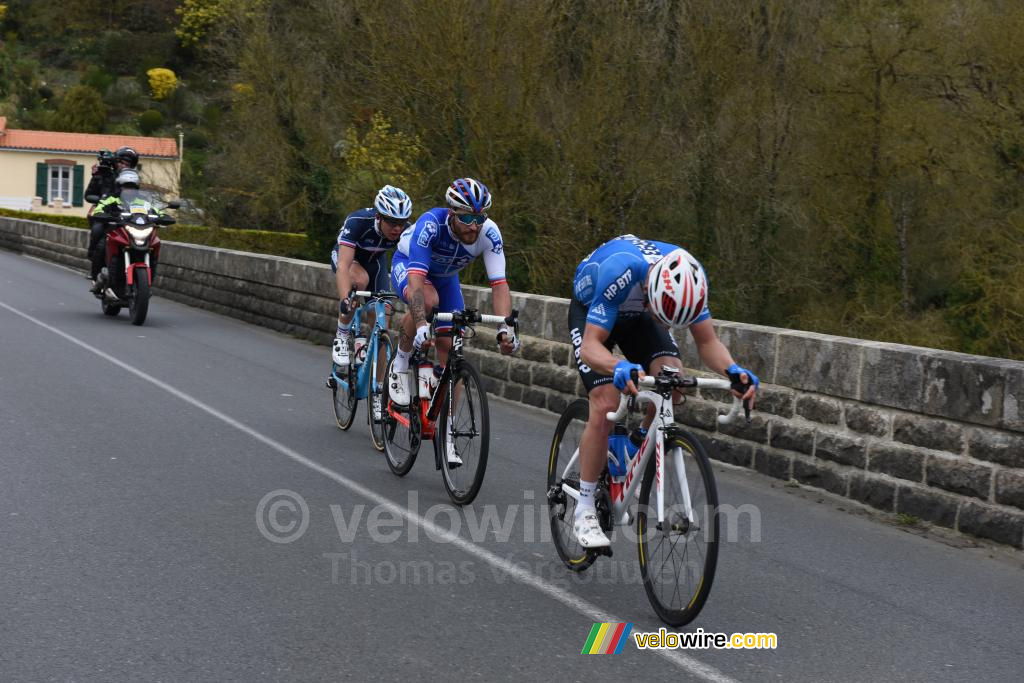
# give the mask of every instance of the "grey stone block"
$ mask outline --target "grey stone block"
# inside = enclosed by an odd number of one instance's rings
[[[810,456],[814,449],[814,430],[792,425],[782,421],[773,421],[771,429],[770,445],[776,448],[803,453]]]
[[[764,417],[758,415],[754,415],[748,424],[747,420],[741,415],[728,424],[718,424],[718,431],[725,434],[761,444],[768,444],[768,424]]]
[[[1019,548],[1024,547],[1024,513],[1011,512],[971,502],[967,502],[961,509],[958,527],[960,531],[1006,544]]]
[[[523,394],[522,402],[529,405],[540,408],[547,408],[547,393],[543,390],[531,388],[525,388]]]
[[[855,341],[827,335],[802,332],[782,332],[780,335],[776,377],[774,383],[802,390],[844,398],[857,399],[857,395],[860,348]]]
[[[841,407],[839,402],[834,400],[815,396],[804,395],[797,398],[796,407],[796,413],[809,420],[825,424],[838,424],[841,416]]]
[[[555,297],[546,297],[544,311],[544,326],[541,334],[545,339],[559,342],[568,340],[568,316],[569,300]]]
[[[1002,471],[997,474],[995,497],[996,502],[1001,504],[1014,506],[1018,508],[1024,509],[1024,471]]]
[[[866,447],[864,441],[857,437],[852,438],[836,434],[819,432],[815,449],[815,456],[835,462],[840,464],[864,469],[866,462]]]
[[[868,403],[910,410],[922,404],[923,399],[924,371],[921,356],[921,349],[916,347],[876,342],[865,342],[862,348],[863,360],[860,388],[860,400]]]
[[[504,384],[504,398],[517,402],[522,402],[524,387],[520,385],[509,383]]]
[[[847,403],[845,409],[846,426],[852,430],[876,436],[883,436],[888,433],[889,425],[889,418],[882,411],[859,404]]]
[[[750,443],[710,437],[705,437],[703,441],[707,449],[710,458],[724,462],[745,467],[750,467],[752,462],[754,446]]]
[[[1007,370],[1003,404],[1003,412],[1001,422],[1003,428],[1020,432],[1024,432],[1024,366],[1011,368]]]
[[[1010,467],[1024,469],[1024,436],[1006,432],[978,428],[970,431],[968,442],[968,452],[971,457],[996,463]]]
[[[564,411],[569,402],[570,398],[568,396],[555,392],[551,392],[548,397],[547,409],[555,413],[560,414]]]
[[[757,393],[755,407],[757,411],[788,418],[794,416],[795,392],[786,388],[763,384]]]
[[[791,478],[791,472],[793,460],[793,455],[769,449],[760,447],[755,450],[754,463],[754,470],[771,477],[787,481]]]
[[[546,363],[551,361],[551,349],[554,344],[536,337],[527,337],[523,336],[520,352],[520,356],[525,360],[533,362],[539,362]]]
[[[897,512],[919,518],[947,528],[954,528],[959,501],[955,497],[925,489],[919,489],[902,486],[898,488]]]
[[[796,457],[793,462],[793,478],[800,483],[822,489],[836,494],[845,496],[847,491],[847,475],[838,471],[831,466],[820,463],[809,462]]]
[[[496,353],[493,354],[477,350],[477,357],[474,361],[474,363],[483,375],[504,381],[509,380],[509,373],[510,361],[508,358]]]
[[[522,360],[514,359],[509,361],[509,372],[508,376],[510,381],[525,385],[532,385],[531,372],[535,364]]]
[[[552,389],[561,393],[570,394],[574,392],[576,384],[577,374],[575,371],[565,368],[561,368],[548,364],[535,364],[532,371],[533,384]]]
[[[877,444],[871,447],[867,469],[872,472],[878,472],[899,478],[917,482],[923,481],[924,473],[924,455],[918,451],[889,444]]]
[[[929,485],[941,488],[952,492],[988,500],[992,474],[991,467],[979,465],[956,458],[937,457],[933,455],[928,458],[926,469],[926,480]]]
[[[717,416],[718,410],[715,404],[700,401],[696,399],[691,399],[681,406],[676,407],[675,412],[675,416],[678,421],[686,425],[699,428],[710,432],[715,430]]]
[[[776,347],[778,334],[784,330],[777,328],[722,321],[718,321],[716,328],[719,337],[739,364],[757,374],[762,382],[775,383]]]
[[[570,367],[575,370],[576,366],[575,361],[571,355],[571,346],[568,344],[561,344],[553,342],[550,350],[552,363],[560,367]]]
[[[543,337],[544,305],[544,301],[547,297],[532,294],[512,293],[512,309],[518,311],[520,332],[525,335]]]
[[[922,350],[925,376],[924,401],[921,412],[989,426],[996,426],[1003,420],[1003,402],[1005,391],[1006,370],[995,360],[964,354]]]
[[[893,512],[895,508],[895,499],[896,485],[880,477],[859,473],[852,473],[850,479],[850,488],[849,497],[877,509],[889,512]]]
[[[895,441],[937,450],[942,450],[954,453],[959,453],[963,452],[964,440],[963,429],[959,425],[943,420],[932,419],[909,415],[898,415],[894,420],[893,437]]]

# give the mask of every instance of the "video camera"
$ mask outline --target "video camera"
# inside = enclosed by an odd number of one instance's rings
[[[115,167],[115,156],[110,150],[101,150],[97,155],[98,164],[100,172],[113,174]]]

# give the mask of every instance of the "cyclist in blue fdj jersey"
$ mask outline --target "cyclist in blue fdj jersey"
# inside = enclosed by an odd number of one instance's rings
[[[578,265],[574,281],[574,291],[569,310],[569,329],[579,373],[589,396],[590,412],[580,443],[580,498],[575,512],[574,531],[583,548],[607,547],[610,542],[600,526],[595,509],[594,495],[598,479],[607,460],[608,438],[612,426],[604,416],[617,408],[619,392],[637,393],[630,372],[657,374],[666,366],[681,369],[678,350],[669,327],[688,327],[704,365],[748,387],[741,397],[752,402],[759,383],[757,376],[736,364],[714,330],[707,302],[709,289],[704,269],[691,254],[675,245],[623,235],[601,245]],[[614,356],[611,350],[617,343],[625,359]],[[643,426],[648,427],[653,416],[648,414]]]
[[[386,252],[395,246],[411,215],[413,201],[400,189],[386,184],[375,196],[374,207],[357,210],[346,218],[331,254],[331,265],[335,275],[339,296],[339,311],[337,332],[332,351],[332,359],[335,364],[346,366],[349,362],[348,338],[354,307],[348,297],[353,288],[361,290],[369,287],[373,291],[387,290],[389,286],[388,270],[385,263]]]
[[[457,273],[476,258],[482,255],[492,290],[493,310],[495,315],[508,316],[511,312],[511,295],[505,276],[505,259],[501,234],[498,227],[486,214],[491,205],[491,196],[486,186],[470,177],[454,180],[446,192],[447,207],[434,208],[421,215],[415,224],[404,231],[393,259],[391,276],[394,289],[410,307],[403,321],[398,349],[389,382],[391,400],[398,405],[407,405],[410,398],[410,384],[413,380],[408,371],[409,359],[414,345],[418,350],[429,344],[430,328],[426,320],[426,312],[436,306],[440,312],[452,312],[465,308]],[[498,330],[499,350],[505,354],[512,354],[520,344],[511,329],[504,325]],[[437,344],[439,362],[445,364],[452,339],[440,335]],[[435,328],[441,333],[451,329],[451,324],[438,323]]]

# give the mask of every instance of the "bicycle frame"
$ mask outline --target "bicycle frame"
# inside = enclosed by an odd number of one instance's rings
[[[357,330],[361,329],[363,312],[368,306],[372,307],[375,315],[374,325],[367,340],[366,359],[375,359],[378,345],[379,333],[386,330],[386,312],[387,306],[383,297],[373,297],[371,292],[356,292],[357,295],[371,297],[371,299],[356,309],[352,322],[352,329]],[[356,375],[354,396],[360,400],[365,399],[368,395],[369,385],[372,369],[372,362],[363,362]],[[344,387],[347,391],[351,390],[346,372],[344,376],[337,374],[342,368],[332,363],[332,375],[335,382]],[[381,369],[382,375],[387,369]]]
[[[655,417],[637,455],[633,458],[627,471],[626,478],[617,500],[612,500],[612,519],[616,525],[628,525],[631,521],[627,508],[642,479],[642,475],[653,455],[656,466],[656,509],[659,526],[665,521],[664,496],[665,479],[663,475],[664,434],[673,430],[675,424],[672,400],[656,392],[647,390],[639,392],[636,398],[638,405],[653,404],[656,410]],[[690,501],[689,488],[681,453],[677,450],[674,455],[675,470],[679,473],[681,492],[687,518],[690,523],[696,522]],[[578,502],[580,492],[564,481],[579,460],[578,446],[562,473],[562,489],[565,494]],[[695,387],[722,389],[730,389],[729,380],[715,378],[691,378]],[[622,395],[618,410],[606,414],[606,418],[614,424],[624,417],[628,403],[628,396]],[[719,424],[726,424],[734,418],[742,407],[742,401],[734,397],[730,413],[718,416]],[[638,382],[638,386],[654,387],[658,379],[654,377],[644,377]]]

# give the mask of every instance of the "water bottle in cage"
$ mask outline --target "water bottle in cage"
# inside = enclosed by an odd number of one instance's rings
[[[432,390],[432,386],[434,382],[434,375],[433,364],[426,362],[420,362],[418,370],[419,395],[422,397],[429,397]]]
[[[361,334],[360,334],[355,337],[354,350],[354,362],[358,364],[364,363],[367,349],[367,338]]]

